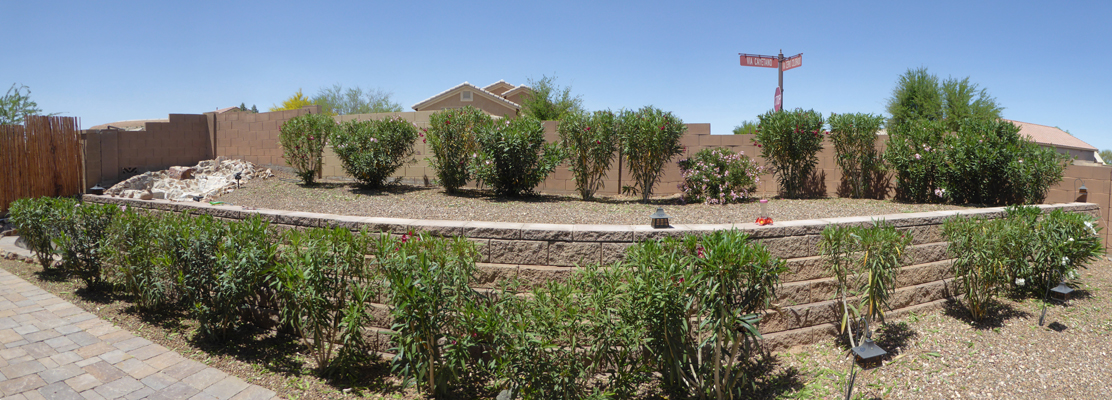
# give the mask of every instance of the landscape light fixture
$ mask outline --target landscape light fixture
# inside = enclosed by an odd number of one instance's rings
[[[1084,183],[1080,178],[1076,178],[1075,180],[1075,184],[1079,182],[1081,183],[1080,187],[1078,190],[1078,197],[1084,197],[1088,194],[1088,190]]]
[[[1048,302],[1052,300],[1059,302],[1064,305],[1068,302],[1074,290],[1066,284],[1065,278],[1059,276],[1060,283],[1056,287],[1050,288],[1048,282],[1048,290],[1046,296],[1044,297],[1043,308],[1039,320],[1039,327],[1044,325]]]
[[[101,187],[98,183],[92,187],[88,189],[88,193],[94,195],[103,195],[105,188]]]
[[[237,188],[241,187],[240,186],[240,181],[242,177],[242,172],[236,172],[234,176],[235,181],[236,179],[237,184]]]
[[[655,229],[659,229],[671,227],[669,221],[670,217],[664,212],[661,206],[656,212],[651,215],[651,226]]]

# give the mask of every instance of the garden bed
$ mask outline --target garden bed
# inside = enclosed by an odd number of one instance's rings
[[[234,191],[215,199],[235,206],[356,216],[435,220],[566,224],[618,224],[649,225],[649,215],[662,206],[673,224],[720,224],[754,222],[760,207],[755,201],[738,204],[720,205],[684,204],[678,196],[659,197],[646,204],[631,196],[598,196],[598,200],[582,201],[578,196],[560,195],[542,195],[512,199],[498,198],[484,191],[467,188],[456,194],[449,194],[439,187],[393,185],[381,190],[363,190],[351,181],[325,180],[313,186],[303,185],[287,172],[276,172],[277,179],[255,180]],[[913,204],[884,200],[828,198],[811,200],[772,199],[769,203],[769,210],[774,221],[800,220],[964,209],[969,207],[941,204]]]

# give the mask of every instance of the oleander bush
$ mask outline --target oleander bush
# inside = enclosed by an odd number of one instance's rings
[[[107,231],[119,209],[113,205],[89,203],[78,204],[71,207],[62,202],[62,206],[55,209],[59,225],[54,230],[54,245],[62,254],[62,269],[66,272],[78,277],[84,281],[87,289],[100,290],[104,281],[103,268],[104,264],[103,249],[107,241]]]
[[[680,170],[684,180],[681,188],[685,201],[709,204],[726,204],[742,202],[749,198],[759,182],[763,168],[742,153],[736,153],[729,149],[719,148],[707,148],[699,151],[693,157],[679,161]]]
[[[470,161],[470,173],[481,184],[488,185],[499,196],[517,196],[534,194],[536,188],[556,167],[564,159],[561,150],[557,144],[546,144],[542,122],[528,115],[516,118],[499,120],[485,126],[477,131],[478,152]]]
[[[176,283],[177,275],[165,265],[157,262],[163,249],[158,235],[159,228],[168,222],[159,217],[142,214],[131,208],[127,208],[116,217],[109,229],[106,250],[106,260],[111,265],[109,274],[114,282],[133,298],[138,309],[148,312],[156,312],[177,306]]]
[[[771,166],[779,182],[781,196],[788,198],[801,198],[811,194],[806,183],[811,180],[818,162],[817,153],[822,150],[824,138],[826,133],[823,129],[825,121],[821,113],[810,110],[797,109],[793,111],[771,111],[758,117],[759,123],[754,139],[761,151],[761,155]]]
[[[842,173],[842,181],[843,193],[852,198],[861,198],[872,197],[878,176],[883,174],[884,168],[882,155],[876,149],[877,132],[883,127],[884,117],[879,115],[855,113],[857,114],[831,114],[827,121],[830,127],[829,136],[835,148],[836,153],[835,160]]]
[[[292,118],[284,123],[280,128],[279,141],[283,151],[283,157],[287,164],[294,168],[296,174],[307,185],[313,184],[322,165],[322,153],[337,125],[332,118],[324,114],[308,114]]]
[[[27,244],[29,249],[44,269],[51,269],[53,262],[53,256],[57,254],[52,239],[56,236],[60,226],[61,210],[74,207],[78,202],[65,198],[40,197],[38,198],[19,199],[10,204],[9,211],[11,221]]]
[[[477,140],[477,133],[492,123],[491,117],[482,111],[470,106],[458,109],[446,110],[434,113],[430,117],[430,126],[426,132],[426,138],[432,157],[428,158],[429,165],[436,171],[438,182],[449,192],[454,192],[471,180],[470,163],[477,155],[479,148]]]
[[[884,311],[895,288],[895,278],[904,261],[906,250],[912,239],[910,235],[897,231],[894,226],[882,221],[874,221],[873,225],[868,227],[839,226],[829,225],[823,230],[819,246],[826,268],[838,281],[834,298],[842,303],[842,314],[840,330],[846,332],[852,343],[856,334],[852,330],[854,322],[863,316],[868,322],[884,321]],[[856,305],[852,299],[860,300]]]
[[[662,111],[651,106],[647,106],[635,111],[623,111],[618,118],[618,130],[621,143],[621,150],[624,155],[628,170],[634,181],[634,185],[621,188],[623,193],[640,194],[644,202],[648,201],[655,185],[663,173],[664,166],[674,158],[684,152],[679,142],[688,129],[683,121],[669,112]]]
[[[361,185],[371,188],[381,187],[391,175],[408,162],[413,161],[414,147],[418,134],[416,126],[398,117],[391,117],[380,120],[357,121],[353,120],[340,125],[331,139],[332,145],[346,172],[359,181]]]
[[[613,112],[608,110],[591,113],[572,113],[564,115],[559,122],[557,129],[563,150],[568,159],[570,169],[574,174],[577,190],[583,200],[590,200],[598,190],[604,187],[604,180],[619,149],[619,136],[617,126],[617,118]]]

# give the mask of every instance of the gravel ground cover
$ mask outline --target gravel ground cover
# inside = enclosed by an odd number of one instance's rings
[[[574,224],[647,224],[652,213],[659,207],[664,207],[674,224],[713,224],[754,222],[760,207],[756,202],[728,205],[681,204],[678,195],[656,198],[649,204],[640,203],[639,198],[627,196],[602,197],[594,201],[581,201],[578,196],[547,195],[518,199],[500,199],[478,190],[464,190],[458,194],[448,195],[442,188],[397,185],[381,190],[363,190],[351,182],[326,180],[313,187],[304,186],[288,173],[276,172],[277,178],[252,181],[241,188],[216,199],[230,204],[250,207],[346,215],[439,220],[458,220],[502,222]],[[931,204],[913,204],[876,200],[831,198],[819,200],[792,200],[774,199],[769,202],[769,210],[775,221],[906,213],[958,209],[965,208],[959,206]]]

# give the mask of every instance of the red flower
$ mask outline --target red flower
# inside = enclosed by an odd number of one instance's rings
[[[586,131],[590,131],[590,127],[586,127],[585,129]]]
[[[760,148],[763,146],[761,144],[757,144],[757,147]]]
[[[596,144],[601,144],[601,141],[600,140],[596,140]]]

